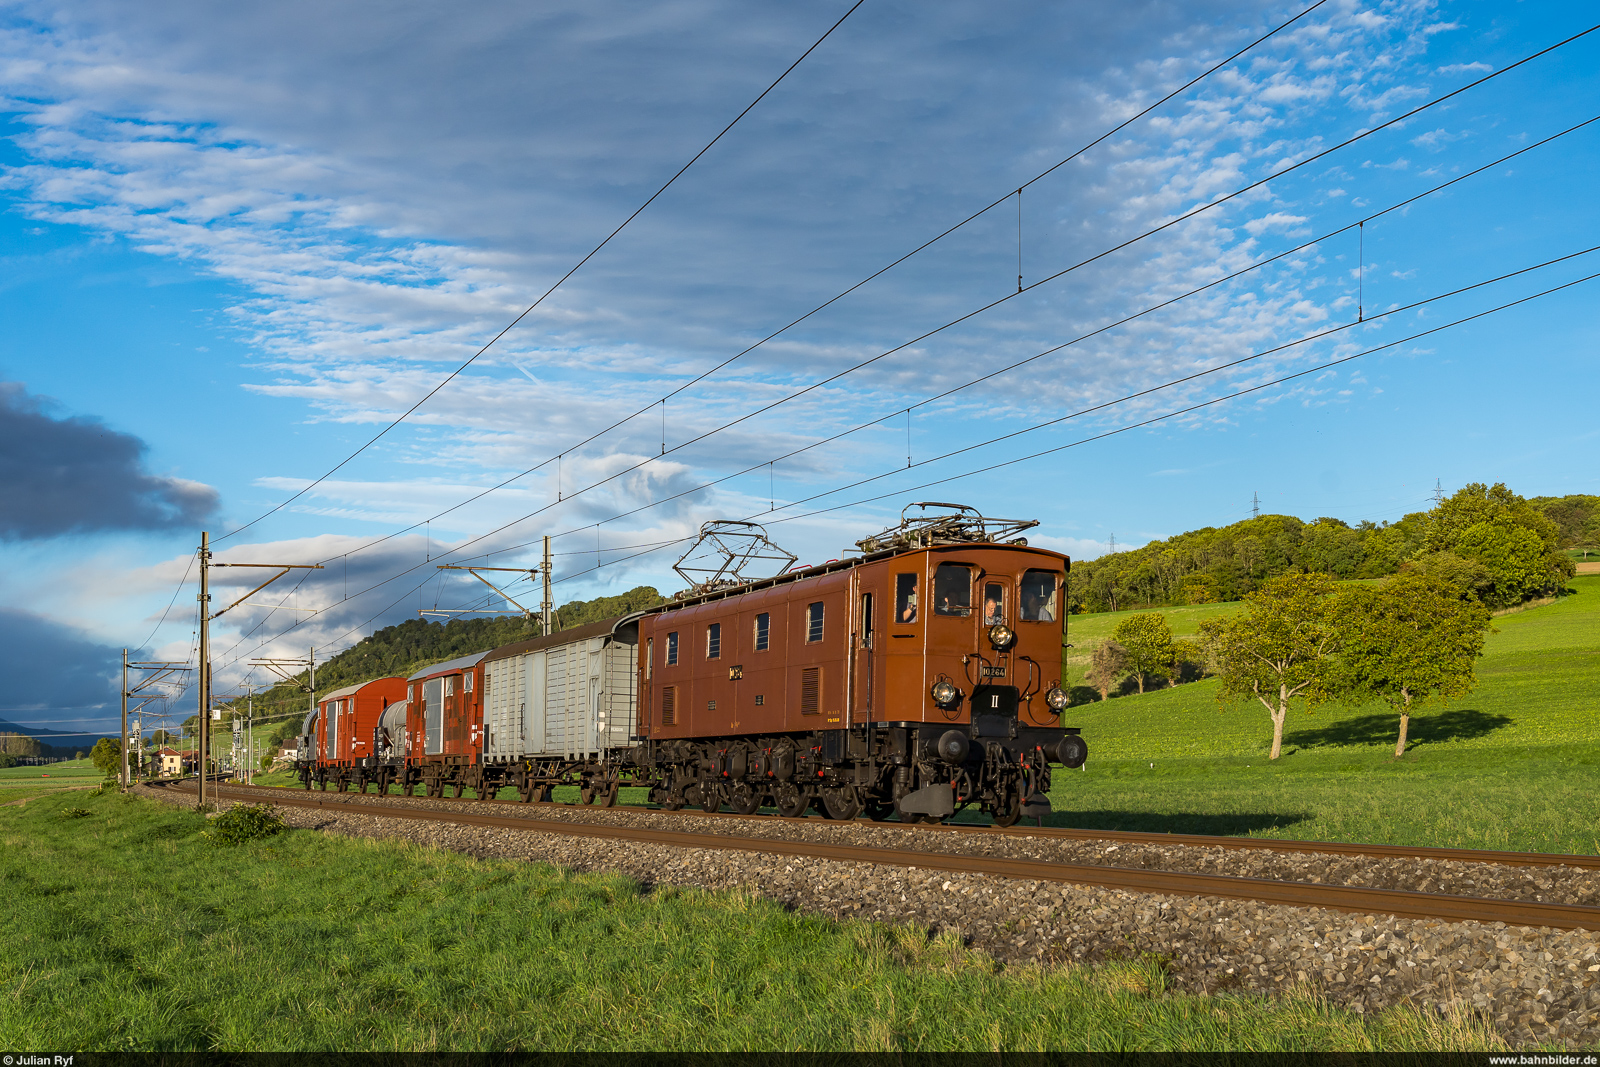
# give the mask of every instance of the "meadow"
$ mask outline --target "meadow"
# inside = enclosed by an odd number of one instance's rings
[[[0,806],[64,790],[97,788],[105,776],[86,758],[45,765],[0,768]]]
[[[1056,773],[1052,795],[1056,823],[1097,828],[1212,833],[1600,854],[1600,577],[1579,576],[1572,583],[1573,593],[1557,602],[1498,617],[1477,667],[1478,687],[1468,697],[1414,715],[1406,756],[1392,757],[1399,719],[1383,705],[1298,707],[1290,712],[1283,758],[1267,761],[1272,729],[1265,709],[1256,704],[1219,704],[1214,679],[1069,708],[1069,725],[1080,726],[1092,752],[1084,771]],[[1119,616],[1077,616],[1071,621],[1074,645],[1109,636]],[[1175,633],[1193,632],[1206,612],[1239,610],[1236,604],[1169,609]]]
[[[640,886],[620,876],[574,875],[546,865],[483,860],[399,843],[342,838],[299,830],[230,848],[205,838],[206,819],[191,811],[111,792],[62,794],[0,811],[0,882],[8,905],[0,917],[0,1046],[56,1053],[84,1051],[537,1050],[767,1051],[1248,1050],[1276,1053],[1274,1062],[1310,1062],[1312,1051],[1492,1050],[1501,1042],[1469,1020],[1397,1009],[1365,1019],[1297,990],[1278,1000],[1226,994],[1203,998],[1170,991],[1159,959],[1132,959],[1091,968],[1002,967],[948,935],[930,939],[924,929],[836,921],[794,913],[750,895]]]

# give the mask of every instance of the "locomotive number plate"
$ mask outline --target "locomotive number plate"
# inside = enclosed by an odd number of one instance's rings
[[[985,665],[982,669],[983,677],[989,678],[1000,677],[1004,677],[1006,673],[1004,665],[990,666]]]

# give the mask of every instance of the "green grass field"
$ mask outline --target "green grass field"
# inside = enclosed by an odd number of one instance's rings
[[[1398,1009],[1368,1020],[1297,993],[1276,1001],[1231,995],[1202,998],[1169,992],[1158,961],[1134,960],[1092,968],[1001,968],[948,937],[930,941],[923,931],[807,917],[745,895],[640,887],[618,876],[575,876],[544,865],[486,861],[412,846],[295,831],[230,849],[201,837],[206,821],[195,813],[114,793],[63,795],[0,811],[0,942],[0,1047],[52,1051],[568,1050],[747,1051],[1257,1050],[1273,1052],[1358,1050],[1493,1049],[1498,1040],[1465,1022]]]
[[[1600,854],[1600,587],[1600,576],[1574,579],[1575,594],[1549,605],[1499,617],[1477,668],[1478,689],[1468,697],[1414,716],[1407,756],[1396,762],[1392,750],[1399,721],[1381,705],[1292,710],[1285,734],[1285,756],[1269,765],[1270,721],[1260,705],[1217,705],[1217,684],[1209,680],[1071,708],[1067,715],[1089,741],[1092,756],[1085,772],[1058,772],[1052,796],[1058,823],[1081,826]],[[1193,613],[1222,606],[1175,609],[1175,631],[1198,624]],[[1085,630],[1110,632],[1115,617],[1089,616]]]
[[[0,769],[0,805],[68,789],[98,787],[104,776],[87,758],[39,766],[20,766]]]

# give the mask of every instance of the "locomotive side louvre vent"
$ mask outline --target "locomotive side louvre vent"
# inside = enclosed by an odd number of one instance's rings
[[[802,714],[814,715],[820,713],[820,667],[807,667],[802,670],[800,700]]]
[[[662,722],[663,726],[672,726],[676,724],[676,706],[677,686],[668,686],[663,688],[661,699]]]

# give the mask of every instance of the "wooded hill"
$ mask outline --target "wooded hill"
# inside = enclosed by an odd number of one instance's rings
[[[324,694],[353,683],[394,675],[406,676],[424,666],[538,636],[539,623],[516,615],[433,622],[420,618],[382,629],[316,667],[317,692]],[[661,604],[665,598],[653,587],[641,586],[619,595],[566,603],[556,610],[556,631],[564,630]],[[305,679],[302,671],[293,686],[283,683],[255,695],[254,708],[257,721],[283,717],[285,725],[298,727],[300,719],[309,709],[309,697],[300,687]],[[292,736],[297,730],[291,729],[280,736]]]
[[[1564,549],[1593,542],[1600,533],[1600,497],[1579,495],[1525,500],[1500,484],[1490,487],[1473,483],[1428,511],[1413,513],[1394,523],[1362,522],[1354,526],[1330,517],[1308,523],[1289,515],[1265,515],[1220,528],[1205,528],[1074,565],[1068,581],[1070,611],[1102,612],[1141,607],[1237,600],[1279,574],[1291,572],[1324,573],[1338,579],[1378,578],[1406,569],[1438,570],[1492,607],[1505,607],[1558,589],[1574,573]]]

